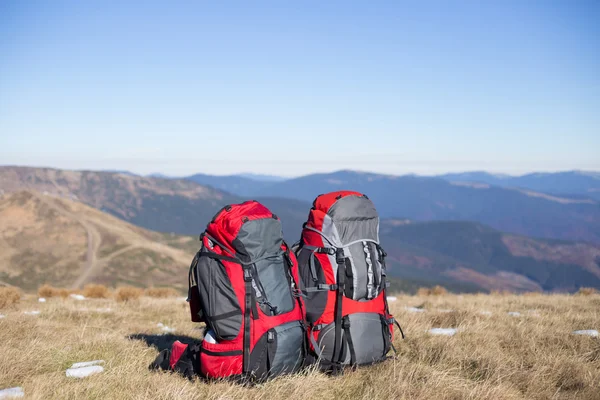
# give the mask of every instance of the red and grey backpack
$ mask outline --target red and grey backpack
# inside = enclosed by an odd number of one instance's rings
[[[385,253],[379,243],[379,218],[371,199],[357,192],[341,191],[317,196],[309,213],[308,221],[304,225],[297,253],[300,275],[300,283],[303,294],[306,311],[308,337],[313,356],[318,357],[322,369],[338,372],[346,365],[364,365],[384,360],[392,346],[394,318],[389,312],[386,295],[386,280]]]
[[[227,377],[240,378],[245,381],[258,381],[286,373],[294,373],[304,365],[306,346],[303,304],[297,288],[298,276],[298,267],[295,255],[290,252],[283,238],[280,220],[265,206],[253,200],[240,204],[228,205],[215,216],[201,236],[202,246],[192,262],[189,275],[189,297],[192,320],[196,322],[206,322],[205,338],[199,346],[199,374],[207,378],[220,378]]]

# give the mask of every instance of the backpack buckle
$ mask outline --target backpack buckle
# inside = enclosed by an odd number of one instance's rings
[[[336,262],[338,265],[345,264],[345,256],[343,250],[344,249],[337,249],[336,254]]]
[[[342,319],[342,328],[345,329],[349,329],[351,325],[349,319],[346,317]]]
[[[249,269],[248,268],[244,268],[244,281],[247,282],[251,282],[252,280],[252,276]]]
[[[267,342],[270,343],[274,342],[275,338],[274,332],[272,331],[268,331],[267,334]]]

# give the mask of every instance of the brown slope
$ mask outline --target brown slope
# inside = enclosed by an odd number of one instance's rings
[[[166,235],[142,229],[79,202],[32,191],[21,191],[0,196],[0,280],[28,289],[34,289],[42,283],[48,283],[59,286],[80,287],[86,283],[97,282],[113,286],[124,283],[140,285],[164,285],[185,288],[187,268],[192,254],[180,248],[192,248],[193,238]],[[170,245],[166,242],[177,242],[177,247]]]
[[[183,179],[166,179],[131,175],[113,172],[95,171],[76,171],[40,168],[9,166],[0,166],[0,194],[24,190],[30,190],[80,201],[93,207],[109,213],[134,224],[154,231],[199,234],[204,226],[216,212],[226,204],[240,202],[242,199],[224,192]]]

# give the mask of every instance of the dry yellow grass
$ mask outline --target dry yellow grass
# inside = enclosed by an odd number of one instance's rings
[[[14,305],[20,301],[21,295],[21,291],[17,288],[8,286],[10,287],[0,287],[0,309],[7,308]]]
[[[115,293],[115,300],[119,302],[126,302],[139,299],[144,293],[143,289],[131,286],[124,286],[118,288]]]
[[[431,288],[426,287],[422,287],[417,290],[417,295],[420,296],[438,296],[447,294],[448,292],[445,288],[439,285],[437,285]]]
[[[153,287],[145,289],[144,294],[145,295],[149,297],[158,298],[163,298],[176,297],[180,294],[175,289],[171,288],[160,288]]]
[[[87,298],[92,298],[105,299],[111,297],[111,291],[106,286],[99,284],[86,284],[83,290],[83,295]]]
[[[403,341],[397,334],[393,343],[398,350],[398,357],[377,365],[347,372],[341,377],[330,377],[314,372],[279,378],[254,388],[247,388],[226,382],[190,381],[173,374],[151,372],[146,368],[159,352],[142,341],[129,339],[130,335],[141,334],[150,340],[167,339],[156,325],[160,322],[176,329],[177,336],[199,338],[198,324],[190,323],[187,302],[177,299],[158,299],[143,297],[134,302],[118,303],[113,299],[51,301],[40,305],[36,299],[23,300],[0,321],[0,388],[22,386],[28,399],[235,399],[239,398],[262,399],[278,398],[345,399],[594,399],[600,398],[600,338],[573,335],[572,330],[600,328],[600,295],[580,296],[556,295],[523,296],[447,295],[438,296],[398,296],[398,300],[390,303],[393,312],[402,325],[407,336]],[[65,378],[65,371],[73,362],[105,359],[104,373],[80,380]],[[435,327],[459,329],[453,337],[429,335],[428,330]],[[22,315],[23,310],[40,309],[39,316]],[[421,306],[426,312],[410,313],[408,307]],[[509,311],[520,312],[520,318],[508,315]]]
[[[599,294],[600,293],[597,289],[588,287],[583,287],[578,290],[577,295],[581,295],[586,296]]]
[[[44,284],[38,289],[38,293],[39,297],[48,298],[60,297],[64,299],[68,297],[71,294],[81,294],[81,291],[74,289],[56,288],[48,284]]]

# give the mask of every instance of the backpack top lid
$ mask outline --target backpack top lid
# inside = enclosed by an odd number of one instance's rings
[[[303,235],[311,236],[316,230],[330,244],[337,247],[342,247],[355,241],[366,240],[379,243],[379,216],[372,201],[366,196],[360,193],[351,191],[338,191],[318,196],[313,203]]]
[[[211,222],[207,225],[206,233],[216,240],[218,244],[226,247],[226,251],[234,253],[237,258],[246,264],[265,256],[278,254],[282,252],[283,237],[280,219],[266,207],[257,201],[252,200],[239,204],[230,204],[217,213]]]

